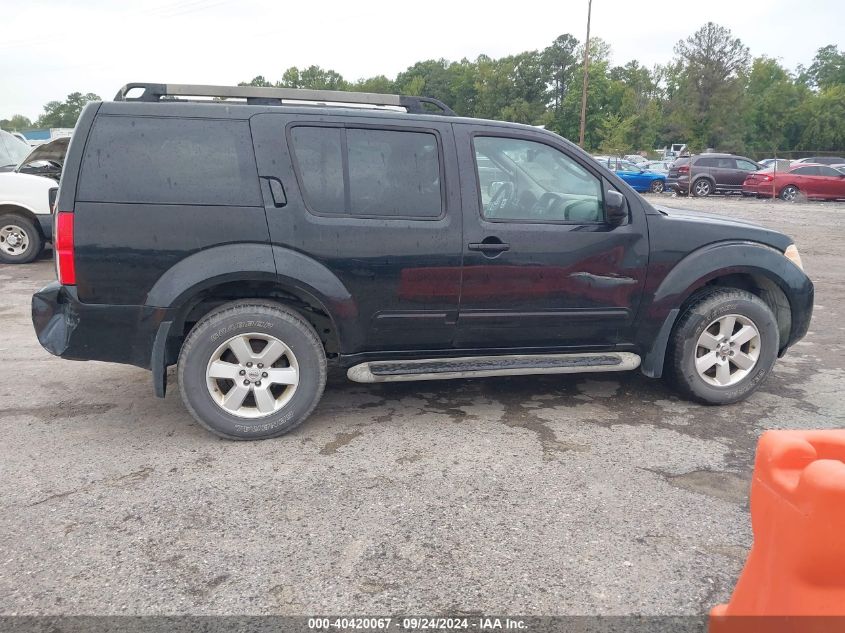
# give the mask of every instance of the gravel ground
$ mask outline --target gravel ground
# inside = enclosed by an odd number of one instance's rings
[[[691,199],[664,196],[662,203],[747,218],[793,235],[818,292],[812,332],[779,363],[765,386],[745,404],[711,409],[681,401],[661,383],[633,374],[510,378],[366,386],[343,382],[332,384],[311,420],[285,439],[254,443],[218,441],[191,421],[173,387],[165,400],[153,399],[149,373],[135,368],[98,363],[74,363],[53,358],[38,346],[29,319],[29,295],[53,277],[51,260],[0,269],[0,422],[5,440],[0,448],[0,534],[0,614],[442,613],[475,612],[518,614],[700,614],[728,598],[751,542],[747,490],[756,439],[764,429],[841,427],[845,291],[844,204],[799,204],[731,198]]]

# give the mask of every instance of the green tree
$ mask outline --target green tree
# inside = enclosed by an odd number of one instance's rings
[[[736,115],[742,110],[744,82],[750,59],[749,49],[726,28],[708,22],[691,36],[679,42],[675,48],[676,60],[671,70],[672,94],[670,113],[673,127],[697,145],[708,147],[726,147],[739,150],[742,143],[742,131],[741,118]]]
[[[812,63],[806,71],[807,76],[811,84],[819,89],[823,89],[838,85],[845,84],[845,52],[840,52],[836,45],[828,45],[818,49]]]
[[[24,115],[16,114],[10,118],[0,120],[0,129],[11,131],[18,131],[27,130],[32,128],[32,121]]]
[[[799,110],[809,94],[808,88],[796,80],[775,60],[764,56],[754,59],[745,92],[746,106],[745,117],[746,139],[748,147],[765,153],[794,147],[800,139],[806,122]]]
[[[333,70],[329,69],[324,69],[315,65],[313,65],[301,70],[296,67],[290,67],[282,74],[282,79],[277,85],[278,87],[297,88],[324,90],[344,90],[348,88],[348,84],[340,74]]]
[[[35,127],[42,128],[73,128],[83,108],[88,102],[102,100],[99,96],[93,93],[89,93],[83,94],[79,92],[74,92],[69,95],[64,102],[56,101],[49,102],[45,105],[43,114],[39,117],[35,123]]]
[[[377,76],[359,80],[350,85],[350,90],[361,92],[365,92],[381,94],[391,94],[396,92],[395,82],[383,75]]]
[[[823,90],[819,94],[810,96],[804,103],[799,114],[807,122],[797,148],[816,151],[842,151],[845,146],[845,84],[839,84]]]
[[[551,45],[543,50],[540,57],[542,69],[549,84],[550,100],[555,110],[559,110],[566,95],[577,83],[578,70],[581,66],[576,54],[579,42],[575,37],[567,33],[557,37]]]
[[[267,87],[273,87],[273,84],[265,79],[262,75],[258,75],[248,82],[241,82],[237,85],[242,86]]]

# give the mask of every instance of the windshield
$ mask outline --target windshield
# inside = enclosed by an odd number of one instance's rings
[[[13,166],[17,165],[28,155],[32,148],[24,142],[7,132],[0,130],[0,167]]]

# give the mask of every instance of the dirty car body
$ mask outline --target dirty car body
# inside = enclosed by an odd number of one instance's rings
[[[793,244],[786,235],[750,224],[654,207],[572,143],[548,131],[522,125],[457,117],[451,114],[273,103],[250,101],[245,104],[126,100],[86,105],[67,153],[58,201],[56,254],[60,279],[33,296],[33,321],[41,345],[62,358],[125,363],[152,370],[156,395],[165,395],[167,367],[179,363],[181,380],[193,387],[183,394],[190,411],[210,430],[235,439],[276,436],[293,427],[284,405],[320,377],[320,362],[345,369],[351,379],[367,382],[641,368],[647,376],[660,377],[692,306],[730,291],[749,296],[773,316],[772,354],[781,355],[808,331],[814,286],[787,252]],[[243,358],[259,359],[277,339],[286,350],[283,370],[300,382],[266,396],[256,366],[217,344],[239,328],[255,329]],[[97,157],[127,143],[141,143],[144,151],[116,153],[104,164]],[[192,353],[208,331],[208,352],[194,363]],[[246,404],[234,411],[224,405],[245,391]],[[203,402],[205,385],[221,410]],[[218,380],[212,369],[225,366],[226,378]],[[277,333],[296,327],[289,340]],[[736,388],[723,392],[740,398]]]

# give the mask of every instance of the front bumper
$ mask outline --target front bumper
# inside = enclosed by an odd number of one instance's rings
[[[166,320],[168,311],[162,308],[139,306],[88,304],[79,301],[74,287],[52,282],[32,296],[32,321],[40,344],[50,353],[66,359],[79,360],[93,360],[128,364],[149,369],[155,336],[160,324]]]
[[[811,322],[814,304],[814,286],[811,280],[805,274],[804,281],[796,292],[791,293],[789,297],[792,319],[790,334],[789,338],[781,348],[779,356],[783,356],[787,349],[796,343],[804,337],[808,331]]]

